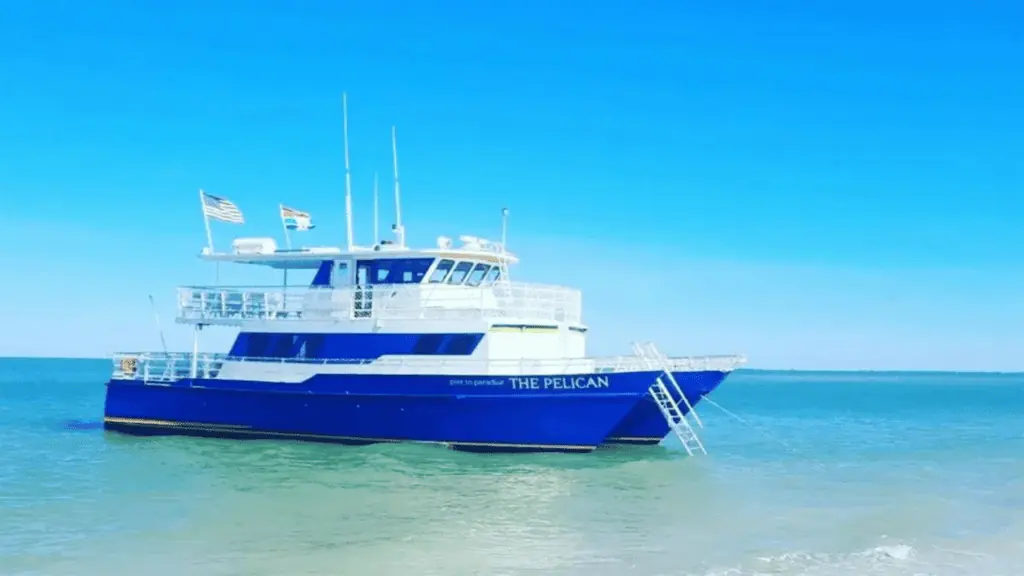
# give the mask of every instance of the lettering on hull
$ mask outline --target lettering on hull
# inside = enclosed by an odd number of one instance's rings
[[[504,379],[498,378],[469,379],[463,378],[461,379],[451,379],[448,383],[452,386],[502,386],[505,384]]]
[[[568,390],[610,389],[610,380],[608,376],[538,376],[536,377],[516,377],[472,379],[451,379],[449,382],[451,386],[490,386],[503,387],[507,383],[512,390],[538,391],[545,390],[555,391]]]

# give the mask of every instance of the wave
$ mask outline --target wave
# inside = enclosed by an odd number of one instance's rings
[[[938,546],[929,546],[919,549],[905,543],[880,545],[854,552],[834,553],[794,551],[768,556],[759,556],[735,566],[716,568],[705,572],[691,573],[706,576],[733,576],[798,575],[802,576],[881,575],[931,574],[935,576],[969,574],[975,575],[1015,573],[1024,560],[1023,551],[1018,545],[1012,549],[1003,548],[996,553],[952,549]]]

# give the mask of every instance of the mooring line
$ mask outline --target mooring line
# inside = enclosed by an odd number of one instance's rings
[[[709,403],[720,410],[727,415],[763,435],[767,438],[779,444],[787,450],[797,455],[803,455],[790,445],[759,427],[753,424],[722,406],[707,396],[703,396],[703,401]]]

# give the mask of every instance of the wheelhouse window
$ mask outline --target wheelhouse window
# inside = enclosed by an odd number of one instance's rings
[[[490,265],[482,263],[477,263],[468,276],[465,282],[467,286],[479,286],[484,279],[488,271],[491,267]]]
[[[487,273],[483,281],[483,284],[488,285],[492,284],[498,281],[501,275],[501,271],[500,266],[495,265]]]
[[[462,283],[473,266],[472,262],[463,261],[458,263],[455,267],[447,281],[450,284],[458,285]]]
[[[443,282],[454,265],[454,260],[443,259],[438,262],[428,281],[430,283],[439,283]]]

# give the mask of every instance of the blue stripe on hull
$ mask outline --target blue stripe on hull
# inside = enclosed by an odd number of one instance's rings
[[[523,386],[522,378],[482,377],[478,380],[440,376],[319,375],[299,384],[212,379],[183,380],[170,385],[144,384],[139,381],[113,380],[108,383],[104,418],[107,429],[140,434],[177,434],[239,438],[277,438],[357,444],[404,441],[445,443],[456,449],[479,451],[590,451],[602,442],[611,430],[644,398],[654,372],[607,374],[607,388],[555,388],[555,382],[545,391],[542,376],[539,387]]]
[[[612,431],[605,440],[605,444],[657,445],[670,431],[668,424],[654,400],[648,395],[633,408],[630,412]],[[691,405],[696,406],[701,398],[715,389],[724,381],[728,373],[713,371],[706,372],[678,372],[673,375]],[[665,382],[674,398],[685,413],[689,411],[670,383]]]

